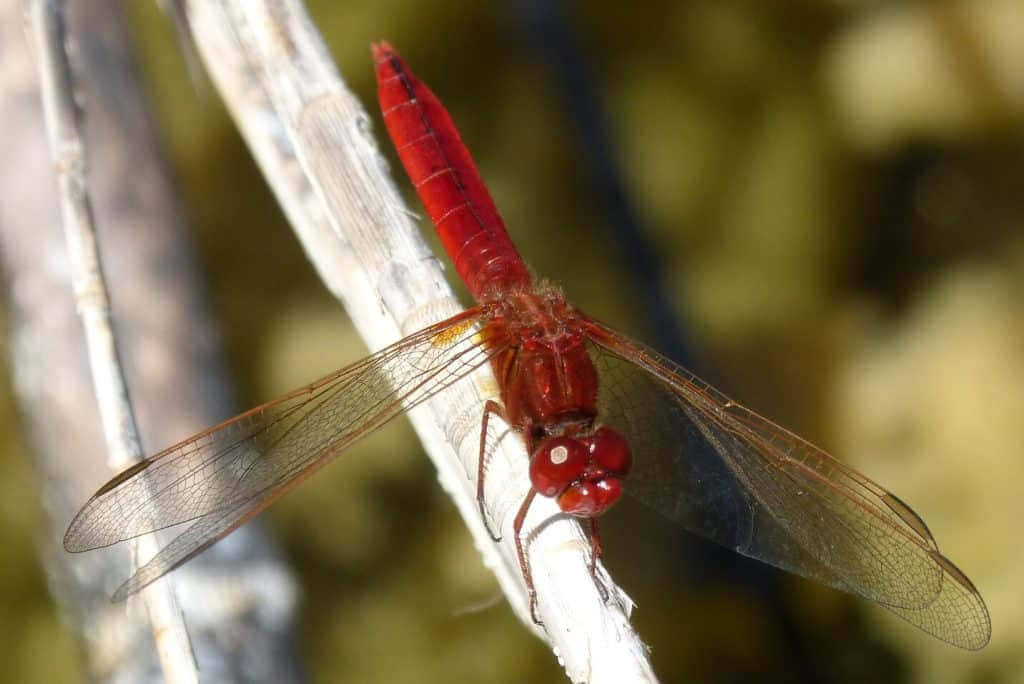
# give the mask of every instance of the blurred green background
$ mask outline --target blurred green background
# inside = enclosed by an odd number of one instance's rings
[[[904,624],[874,606],[709,548],[628,504],[606,519],[606,563],[638,604],[634,619],[662,681],[765,681],[1024,682],[1024,553],[1018,526],[1024,515],[1024,191],[1024,8],[1015,0],[938,3],[792,2],[571,3],[562,8],[607,123],[613,156],[661,265],[670,301],[702,366],[726,393],[837,454],[898,494],[924,516],[944,551],[976,582],[992,613],[993,641],[982,653],[961,653]],[[265,516],[291,559],[303,592],[299,628],[302,653],[313,681],[566,681],[555,659],[499,602],[474,612],[498,593],[406,423],[382,431],[280,502]],[[537,272],[558,281],[579,307],[643,340],[657,341],[659,331],[637,302],[648,295],[628,277],[603,194],[588,177],[577,124],[528,14],[543,3],[320,2],[310,6],[345,78],[376,116],[369,41],[387,37],[450,108],[522,252]],[[166,22],[149,3],[132,3],[137,43],[157,117],[179,179],[238,387],[247,404],[265,401],[365,354],[340,308],[319,283],[215,96],[196,98]],[[0,626],[0,660],[13,681],[76,681],[76,646],[60,625],[36,560],[34,540],[43,528],[34,480],[4,385],[4,458],[0,464]]]

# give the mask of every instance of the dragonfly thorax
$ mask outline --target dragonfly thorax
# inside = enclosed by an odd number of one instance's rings
[[[555,427],[566,416],[579,416],[592,422],[597,413],[598,375],[586,345],[584,333],[563,297],[556,290],[518,291],[498,306],[494,316],[488,324],[487,335],[493,340],[516,341],[507,345],[491,360],[501,391],[501,397],[511,424],[525,432],[533,432],[541,426],[546,434],[561,434]]]

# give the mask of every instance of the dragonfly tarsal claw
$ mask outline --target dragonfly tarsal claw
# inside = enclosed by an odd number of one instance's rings
[[[541,620],[537,611],[538,603],[536,591],[531,588],[529,593],[530,595],[530,611],[532,622],[539,627],[544,628],[544,622]]]
[[[502,536],[494,531],[494,527],[493,529],[484,503],[482,500],[478,502],[482,521],[487,532],[493,542],[498,543],[502,541]]]

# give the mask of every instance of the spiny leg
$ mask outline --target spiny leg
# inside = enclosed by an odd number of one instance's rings
[[[527,512],[537,492],[532,486],[520,507],[514,521],[513,528],[516,550],[521,570],[530,600],[530,611],[533,622],[540,626],[544,626],[537,614],[537,597],[532,577],[532,573],[526,556],[521,533]]]
[[[494,414],[507,423],[507,419],[503,407],[493,400],[488,400],[485,404],[481,422],[477,480],[477,501],[483,522],[488,533],[494,542],[501,542],[501,537],[492,530],[487,513],[484,495],[484,486],[487,450],[486,445],[489,415]]]
[[[591,546],[591,556],[589,566],[590,573],[597,589],[601,595],[603,602],[607,603],[609,599],[608,591],[604,584],[597,575],[596,568],[598,562],[603,555],[603,546],[599,535],[597,518],[592,516],[589,520],[589,529],[588,534]]]

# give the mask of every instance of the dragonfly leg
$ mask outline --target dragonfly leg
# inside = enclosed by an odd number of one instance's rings
[[[496,415],[507,422],[504,408],[498,403],[492,400],[488,400],[485,405],[481,421],[477,481],[477,500],[479,508],[486,530],[494,542],[501,542],[501,536],[495,533],[490,524],[484,497],[484,483],[486,470],[488,421],[491,414]]]
[[[528,560],[526,556],[521,532],[529,508],[537,492],[532,487],[524,500],[516,516],[513,527],[517,555],[525,584],[529,594],[531,618],[536,625],[544,626],[537,614],[537,597]]]
[[[597,517],[591,517],[589,520],[589,530],[588,535],[591,546],[591,556],[589,566],[590,573],[595,584],[602,598],[603,602],[607,603],[609,599],[608,591],[604,584],[599,578],[597,574],[596,567],[598,562],[603,555],[603,547],[598,529]]]

